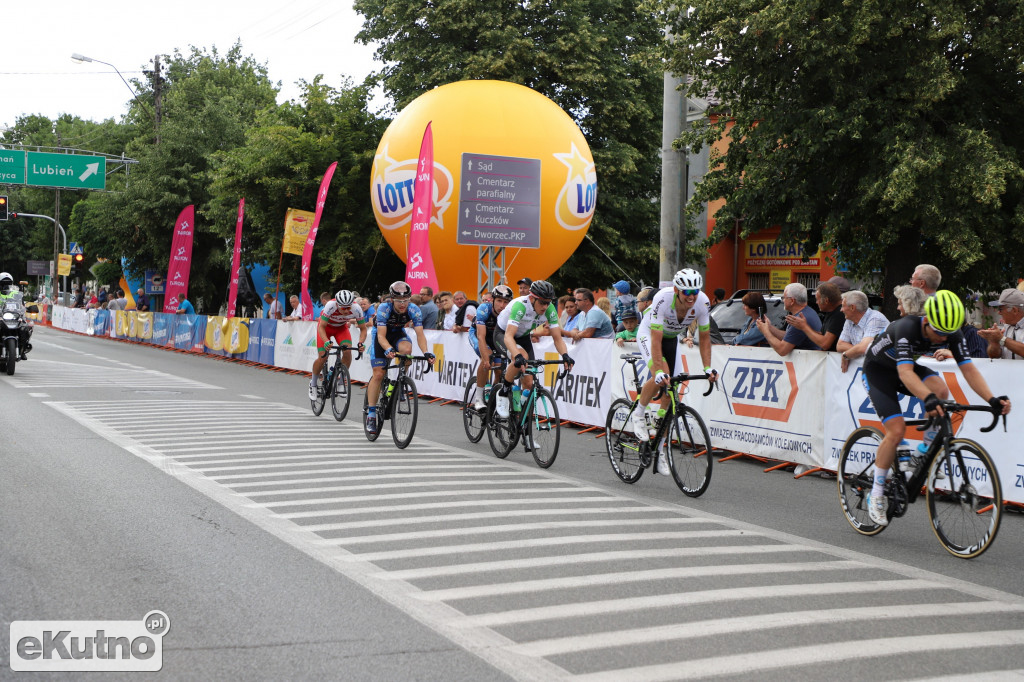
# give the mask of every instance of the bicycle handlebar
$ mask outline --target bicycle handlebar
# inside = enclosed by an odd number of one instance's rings
[[[433,367],[432,361],[424,356],[419,356],[396,354],[392,363],[385,367],[385,371],[395,368],[399,368],[401,365],[393,361],[402,358],[411,361],[428,361],[426,372],[429,373]]]
[[[951,412],[964,412],[969,411],[988,412],[992,414],[992,421],[987,427],[983,427],[978,430],[984,433],[991,432],[997,425],[1000,417],[1002,417],[1004,429],[1006,431],[1006,415],[1002,414],[990,405],[970,405],[960,404],[955,401],[949,400],[944,400],[939,402],[940,405],[947,414]],[[931,426],[942,417],[932,417],[924,420],[911,420],[907,422],[912,425],[917,425],[917,431],[924,431]]]

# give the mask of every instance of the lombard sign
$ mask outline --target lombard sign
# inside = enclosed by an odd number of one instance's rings
[[[726,362],[721,378],[729,410],[735,415],[782,422],[789,422],[799,388],[794,363],[790,361],[746,358],[731,358]]]

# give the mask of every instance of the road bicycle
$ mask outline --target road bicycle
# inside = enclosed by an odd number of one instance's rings
[[[407,374],[412,361],[428,361],[427,371],[430,372],[430,362],[425,356],[397,355],[392,363],[385,367],[385,376],[381,383],[377,406],[376,430],[369,430],[366,425],[366,417],[368,413],[368,391],[364,392],[363,417],[364,434],[371,443],[379,437],[385,420],[390,420],[393,439],[396,446],[401,449],[407,447],[411,441],[416,428],[418,412],[418,394],[414,381]],[[398,369],[397,376],[393,380],[387,372]]]
[[[499,383],[507,361],[503,356],[492,353],[492,378],[492,390],[483,396],[485,407],[480,410],[474,409],[474,390],[477,386],[476,374],[471,375],[466,386],[462,403],[463,422],[465,431],[470,442],[476,443],[481,440],[486,429],[487,419],[489,412],[489,396],[495,386]]]
[[[691,497],[700,497],[709,487],[713,469],[712,447],[707,427],[697,411],[677,398],[680,386],[689,381],[711,379],[712,374],[693,374],[681,373],[672,377],[668,388],[662,387],[650,403],[655,405],[667,389],[670,400],[664,419],[654,421],[655,435],[645,440],[637,437],[632,428],[631,418],[634,411],[641,408],[637,397],[631,401],[623,398],[616,399],[610,406],[606,421],[605,434],[606,448],[613,470],[624,483],[632,484],[640,479],[644,471],[656,463],[658,450],[663,446],[673,479],[684,494]],[[619,357],[626,361],[633,370],[635,388],[638,397],[641,385],[637,364],[643,361],[639,354],[624,354]],[[708,395],[717,387],[717,382],[711,382],[704,396]]]
[[[488,399],[487,407],[486,428],[491,449],[498,458],[505,459],[522,437],[526,449],[530,451],[537,465],[545,469],[551,467],[557,457],[559,442],[559,418],[557,406],[550,390],[541,385],[542,366],[563,364],[563,360],[527,360],[523,372],[517,380],[517,384],[528,374],[534,376],[533,387],[528,396],[523,394],[525,403],[516,408],[514,395],[509,394],[510,408],[509,418],[502,418],[497,411],[498,386],[494,387]],[[566,375],[568,370],[557,373],[555,383]]]
[[[924,492],[933,531],[945,549],[955,556],[967,559],[977,557],[985,551],[995,539],[1001,521],[1003,501],[1000,479],[993,460],[983,447],[971,439],[954,437],[951,414],[970,411],[994,412],[992,424],[980,430],[987,433],[994,429],[1001,415],[989,405],[964,405],[951,401],[941,401],[943,416],[925,420],[908,420],[907,425],[916,425],[920,431],[937,424],[938,433],[925,454],[914,453],[912,470],[903,475],[896,460],[884,488],[888,503],[887,518],[902,517],[913,502]],[[884,434],[876,427],[864,426],[853,431],[844,444],[839,457],[837,476],[840,505],[847,520],[857,532],[871,537],[888,527],[873,522],[868,513],[868,496],[871,492],[877,448]]]
[[[347,345],[331,345],[327,351],[328,355],[322,370],[322,377],[317,387],[317,398],[310,401],[313,414],[317,417],[321,414],[328,399],[330,400],[333,415],[337,421],[344,421],[349,408],[351,396],[351,378],[349,369],[342,361],[342,352],[351,348]],[[362,355],[362,348],[355,357],[357,361]],[[335,357],[332,364],[331,356]]]

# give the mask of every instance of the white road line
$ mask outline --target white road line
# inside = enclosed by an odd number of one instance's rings
[[[309,470],[300,470],[295,468],[286,471],[245,474],[217,475],[209,478],[226,484],[236,480],[247,480],[281,475],[289,473],[301,473],[305,471],[309,473],[352,472],[373,471],[380,472],[374,478],[382,479],[392,475],[404,475],[391,472],[410,470],[420,472],[416,475],[422,476],[423,464],[403,466],[393,466],[387,463],[387,460],[382,460],[381,463],[372,466],[358,467],[349,467],[339,466]],[[450,465],[442,464],[431,468],[435,470],[458,469],[465,468],[471,464]],[[481,475],[476,472],[471,475]],[[347,477],[351,480],[357,477]]]
[[[283,484],[351,481],[366,480],[379,481],[386,479],[413,478],[422,481],[425,476],[460,478],[489,478],[502,477],[513,478],[526,476],[528,472],[520,471],[482,471],[480,472],[446,472],[442,474],[432,472],[427,474],[421,473],[385,473],[381,472],[376,475],[352,476],[333,476],[314,478],[302,478],[273,481],[235,482],[227,482],[223,484],[235,490],[253,486],[264,486],[270,484],[285,485]]]
[[[758,599],[780,599],[803,598],[816,595],[851,594],[865,594],[873,592],[892,592],[901,593],[906,590],[940,589],[949,587],[937,581],[909,579],[893,579],[891,580],[855,581],[810,584],[805,582],[785,585],[762,585],[751,587],[726,588],[700,591],[613,599],[485,613],[466,617],[460,625],[468,628],[505,626],[515,624],[556,620],[656,609],[672,608]]]
[[[261,491],[248,491],[247,496],[252,499],[274,496],[341,491],[387,490],[403,488],[466,486],[491,486],[506,485],[510,482],[506,480],[443,480],[441,481],[402,482],[377,483],[348,486],[338,486],[334,485]],[[541,486],[540,492],[564,483],[563,482],[549,479],[531,479],[524,477],[519,483]],[[595,488],[581,486],[581,490],[594,490]],[[458,491],[460,494],[465,491]]]
[[[408,493],[357,495],[338,495],[333,497],[321,498],[288,500],[255,504],[272,509],[282,507],[315,505],[320,504],[353,503],[367,501],[377,501],[447,497],[451,497],[451,492],[443,490],[433,490]],[[581,492],[581,490],[571,486],[558,488],[553,487],[536,490],[517,488],[460,490],[458,495],[505,495],[500,500],[505,501],[510,500],[509,495],[521,495],[525,496],[543,494],[551,492]],[[572,497],[565,497],[564,500],[572,500]],[[597,490],[591,487],[591,491]],[[529,497],[523,499],[535,499]]]
[[[362,553],[353,555],[351,560],[377,562],[434,556],[461,555],[475,553],[497,552],[517,549],[551,547],[563,547],[575,544],[589,544],[614,543],[619,546],[634,542],[645,542],[655,540],[683,540],[691,538],[693,531],[674,531],[670,532],[647,532],[582,535],[575,533],[571,535],[507,540],[505,541],[424,547],[396,550]],[[791,549],[792,545],[779,544],[778,547]]]
[[[859,562],[840,560],[813,562],[785,562],[762,564],[721,565],[639,570],[602,574],[531,580],[525,581],[434,590],[420,593],[417,598],[433,601],[444,601],[540,592],[598,586],[602,585],[644,582],[659,580],[739,575],[840,570],[865,567]]]
[[[369,513],[382,514],[444,509],[458,509],[483,507],[547,504],[554,504],[570,502],[574,504],[587,502],[606,503],[612,499],[605,495],[592,497],[573,497],[563,496],[543,498],[496,498],[481,500],[450,500],[442,502],[368,507],[359,507],[286,513],[279,514],[284,518],[293,519],[312,518],[328,516],[332,517],[365,514]],[[572,512],[581,513],[587,511],[588,507],[574,507]],[[521,510],[510,510],[506,512],[513,515]]]
[[[646,549],[622,550],[559,555],[474,563],[466,563],[401,570],[391,570],[382,577],[388,580],[415,580],[428,578],[558,566],[648,559],[737,555],[755,555],[775,553],[817,552],[810,548],[776,544],[766,545],[741,545],[686,547],[663,549]],[[748,537],[739,531],[729,530],[699,531],[690,534],[692,538]]]
[[[575,509],[557,508],[522,510],[506,510],[490,512],[475,512],[463,514],[454,514],[431,516],[420,516],[390,519],[376,519],[364,521],[326,524],[303,525],[303,528],[314,532],[342,530],[371,527],[404,526],[460,520],[484,520],[488,519],[543,516],[547,517],[558,516],[567,516],[605,515],[631,513],[650,513],[649,509],[642,507],[600,507],[596,508]]]
[[[46,398],[50,397],[50,394],[46,393],[35,393],[31,392],[28,394],[30,397],[37,398]]]
[[[875,659],[885,656],[906,656],[911,653],[942,652],[979,648],[1024,646],[1024,630],[999,630],[981,632],[917,635],[845,642],[834,642],[826,646],[816,645],[786,648],[776,648],[766,651],[701,659],[689,659],[684,662],[631,668],[574,676],[575,682],[620,682],[627,679],[633,682],[654,682],[697,679],[739,674],[756,677],[758,672],[810,665],[820,665],[860,659],[867,653]]]
[[[916,618],[936,618],[985,614],[1011,613],[1024,611],[1024,606],[987,601],[975,602],[913,604],[884,607],[873,606],[838,609],[792,611],[690,622],[678,624],[594,633],[568,637],[541,640],[513,647],[519,653],[541,657],[660,642],[673,641],[790,627]]]
[[[491,526],[463,527],[438,530],[423,530],[366,536],[356,536],[341,538],[319,539],[315,541],[317,545],[350,546],[365,544],[385,544],[391,542],[404,542],[410,540],[422,540],[477,535],[497,536],[502,533],[518,534],[527,531],[539,532],[547,530],[560,529],[607,528],[610,522],[606,519],[594,520],[585,520],[573,519],[564,521],[530,521],[522,523]],[[695,524],[704,522],[703,520],[683,517],[671,518],[645,518],[640,517],[632,519],[615,519],[616,527],[632,526],[645,527],[657,525]]]
[[[246,457],[240,454],[239,459],[216,459],[212,461],[188,461],[183,463],[198,471],[208,472],[232,469],[249,469],[273,466],[281,466],[281,464],[268,464],[274,462],[298,462],[302,460],[335,459],[349,463],[367,463],[378,462],[379,458],[365,456],[340,454],[336,452],[332,454],[309,454],[278,456]],[[455,457],[425,456],[421,457],[397,458],[393,459],[389,458],[389,462],[428,462],[432,463],[441,462],[463,462],[463,458]],[[176,460],[182,459],[176,456]]]

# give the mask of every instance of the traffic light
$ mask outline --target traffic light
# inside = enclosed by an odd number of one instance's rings
[[[0,195],[0,221],[7,221],[9,217],[8,202],[8,196],[4,195]]]

